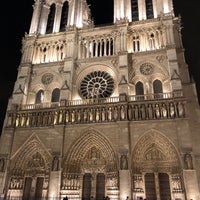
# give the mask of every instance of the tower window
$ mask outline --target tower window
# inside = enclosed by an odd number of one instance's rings
[[[52,93],[51,102],[59,102],[60,98],[60,89],[56,88],[57,89],[54,89]]]
[[[55,11],[56,9],[55,4],[52,4],[50,7],[50,12],[48,17],[47,26],[46,33],[48,34],[53,32],[54,19],[55,15]]]
[[[144,88],[143,83],[139,81],[138,83],[137,81],[135,88],[136,86],[135,90],[136,88],[136,95],[144,95]]]
[[[35,104],[38,104],[43,102],[44,100],[44,91],[43,90],[39,90],[36,95]]]
[[[60,27],[60,31],[65,31],[65,27],[67,24],[68,16],[68,12],[69,6],[68,5],[68,1],[66,1],[63,5],[62,9],[61,22]]]
[[[147,0],[145,1],[146,5],[146,13],[147,19],[151,19],[154,18],[153,9],[153,5],[152,0]]]
[[[154,97],[157,98],[162,98],[163,89],[162,86],[162,82],[159,80],[155,80],[153,83]]]
[[[137,0],[132,0],[131,3],[132,17],[132,21],[138,21],[139,17],[138,16],[138,4]]]

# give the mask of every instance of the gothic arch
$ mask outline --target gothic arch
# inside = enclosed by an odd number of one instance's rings
[[[145,60],[139,61],[139,62],[135,64],[136,74],[141,74],[140,72],[140,68],[143,64],[148,63],[153,66],[153,74],[152,72],[151,76],[154,76],[154,74],[158,74],[162,75],[163,80],[164,79],[168,79],[170,78],[169,73],[167,70],[166,66],[164,66],[168,64],[166,63],[164,63],[164,60],[162,64],[157,62],[155,61],[157,60],[152,59],[150,60]],[[159,58],[163,56],[157,56],[156,59],[160,59],[162,58]],[[165,59],[164,56],[162,59]]]
[[[81,168],[83,165],[84,160],[87,159],[87,155],[89,151],[93,148],[94,148],[98,151],[97,152],[99,155],[97,160],[102,161],[103,161],[105,165],[105,169],[104,172],[113,172],[117,170],[118,160],[116,155],[108,139],[100,133],[95,130],[91,129],[85,132],[80,138],[73,143],[69,149],[69,153],[67,151],[62,165],[65,172],[71,172],[71,170],[76,170],[77,173],[80,173],[82,169]]]
[[[62,76],[57,73],[56,73],[52,71],[47,72],[49,73],[45,72],[41,73],[40,75],[36,76],[34,80],[32,81],[30,91],[28,95],[28,104],[30,103],[34,103],[35,101],[36,95],[39,90],[43,90],[44,92],[45,97],[44,98],[45,101],[51,101],[51,97],[52,91],[56,88],[60,89],[64,83]]]
[[[152,90],[153,84],[153,82],[157,79],[161,81],[163,85],[163,92],[169,92],[171,91],[169,75],[166,71],[166,69],[160,65],[159,65],[152,61],[145,61],[137,63],[135,68],[136,70],[136,75],[132,78],[131,82],[134,84],[135,84],[139,81],[143,82],[144,86],[144,91],[148,90],[147,89],[145,86],[145,83],[148,83],[150,88],[149,87],[149,92],[153,93],[153,88]],[[146,67],[145,69],[145,64],[149,64],[149,69]]]
[[[30,138],[27,139],[27,140],[18,150],[11,158],[11,168],[16,170],[12,171],[15,172],[19,170],[22,174],[27,169],[28,163],[30,163],[32,158],[37,154],[41,159],[41,163],[43,168],[44,166],[44,171],[49,171],[51,167],[51,163],[52,159],[51,155],[46,150],[44,146],[40,140],[37,136],[33,134]]]
[[[45,71],[39,75],[35,77],[36,78],[32,81],[31,85],[31,89],[30,90],[35,93],[36,92],[40,89],[52,91],[55,88],[61,88],[63,83],[63,81],[62,76],[57,73],[54,73],[56,72],[50,70],[48,73]]]
[[[175,147],[169,139],[161,133],[159,131],[152,129],[144,134],[138,141],[134,148],[132,156],[132,167],[133,171],[146,172],[152,172],[156,170],[158,170],[158,172],[169,172],[169,173],[175,170],[175,169],[178,170],[180,166],[180,160],[178,154],[178,153]]]

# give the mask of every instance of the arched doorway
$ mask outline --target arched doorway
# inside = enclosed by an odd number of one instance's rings
[[[11,160],[9,181],[7,195],[11,199],[38,199],[47,198],[48,193],[49,175],[51,168],[51,157],[49,153],[44,149],[42,144],[36,136],[32,135],[27,141],[24,146],[21,147],[18,152]]]
[[[159,199],[160,200],[164,200],[173,199],[173,195],[175,191],[179,191],[177,196],[182,196],[183,189],[182,180],[182,175],[180,171],[180,162],[179,157],[177,151],[172,143],[169,139],[159,132],[155,130],[151,130],[146,133],[140,138],[135,147],[132,155],[132,162],[133,184],[133,192],[135,197],[139,199],[140,198],[151,200]]]
[[[93,130],[89,130],[80,138],[69,148],[69,152],[67,153],[63,163],[62,184],[62,189],[64,193],[68,194],[68,198],[81,198],[85,200],[88,200],[92,197],[97,200],[102,200],[110,191],[110,195],[118,190],[118,173],[117,166],[118,160],[107,138],[106,138],[100,133]],[[70,191],[72,188],[76,190],[77,196],[71,196]],[[73,181],[69,181],[72,179],[77,179]],[[80,192],[80,187],[82,189]]]

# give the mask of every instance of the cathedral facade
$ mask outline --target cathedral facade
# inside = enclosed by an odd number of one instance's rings
[[[63,199],[66,195],[69,200],[87,200],[91,199],[102,200],[106,197],[112,200],[177,200],[200,200],[200,176],[200,114],[195,85],[190,79],[187,65],[185,61],[181,35],[181,19],[174,15],[172,0],[113,0],[113,23],[97,27],[92,19],[89,3],[85,0],[34,0],[33,13],[29,31],[22,40],[22,55],[12,96],[9,100],[0,142],[0,194],[3,199],[33,200],[40,199]]]

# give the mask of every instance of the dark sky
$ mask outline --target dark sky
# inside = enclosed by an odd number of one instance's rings
[[[5,9],[4,12],[0,12],[1,22],[1,30],[2,38],[0,50],[1,52],[1,59],[0,88],[0,133],[1,130],[7,106],[8,100],[11,96],[13,89],[14,84],[16,80],[17,72],[20,60],[21,41],[24,33],[29,31],[30,21],[31,23],[33,0],[21,0],[19,1],[4,1],[7,5],[2,6],[2,9]],[[182,34],[183,44],[185,49],[185,53],[186,63],[188,64],[190,73],[196,83],[197,88],[200,95],[200,0],[174,0],[174,8],[176,16],[180,14],[182,18]],[[94,19],[95,24],[103,24],[112,22],[113,14],[113,0],[87,0],[89,5],[91,4],[92,15]]]

